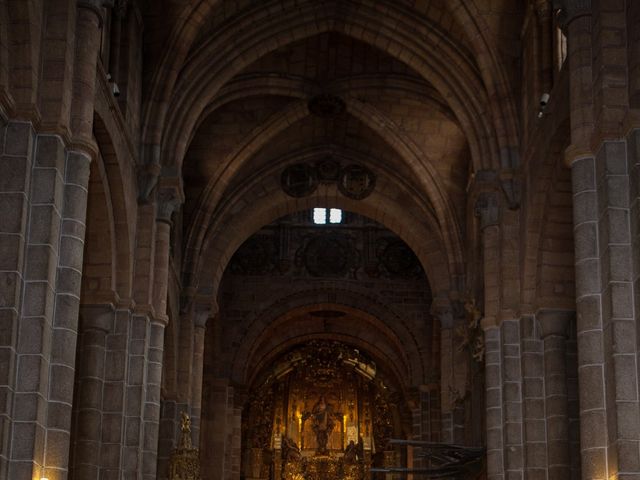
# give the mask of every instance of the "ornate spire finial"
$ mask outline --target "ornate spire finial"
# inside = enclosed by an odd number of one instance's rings
[[[181,437],[179,447],[181,449],[188,450],[193,448],[192,444],[191,435],[191,420],[188,414],[184,410],[181,414]]]
[[[171,455],[169,466],[169,480],[201,480],[200,471],[199,453],[198,449],[193,448],[191,437],[191,420],[189,416],[186,412],[181,412],[181,437],[178,445]]]

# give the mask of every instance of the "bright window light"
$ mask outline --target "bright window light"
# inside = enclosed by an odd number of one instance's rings
[[[325,208],[313,208],[313,223],[317,225],[336,224],[342,223],[343,219],[343,213],[341,209],[333,208],[329,209]]]
[[[314,224],[326,224],[327,222],[327,209],[323,208],[314,208],[313,211],[313,220]]]
[[[338,224],[342,222],[342,210],[333,208],[329,210],[329,222],[333,224]]]

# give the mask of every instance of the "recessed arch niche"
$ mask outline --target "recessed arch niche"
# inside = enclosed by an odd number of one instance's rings
[[[371,355],[345,342],[323,337],[292,346],[259,375],[252,386],[242,414],[242,468],[245,478],[260,478],[300,480],[305,479],[368,479],[370,467],[384,465],[390,457],[395,459],[397,454],[389,445],[389,438],[404,436],[401,418],[402,398],[393,386],[398,380],[391,380],[379,366]]]

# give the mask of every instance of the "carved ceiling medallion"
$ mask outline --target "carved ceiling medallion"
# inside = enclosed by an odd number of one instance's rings
[[[230,264],[230,268],[233,273],[249,275],[260,275],[272,272],[278,264],[278,250],[273,236],[265,235],[255,235],[244,242],[232,258]]]
[[[366,198],[374,189],[376,179],[372,172],[365,167],[360,165],[353,164],[346,167],[342,170],[338,184],[339,190],[346,196],[353,199],[360,200]]]
[[[299,198],[311,195],[316,189],[318,185],[316,170],[311,166],[303,163],[299,163],[288,167],[284,170],[281,176],[281,185],[286,194],[295,198]]]
[[[312,237],[306,241],[296,254],[296,264],[303,265],[312,276],[323,277],[343,277],[350,273],[355,276],[355,271],[360,264],[360,254],[353,244],[352,240],[344,235],[336,234],[328,234]]]
[[[330,183],[338,181],[340,173],[340,163],[332,158],[327,158],[317,163],[316,166],[319,181],[322,183]]]
[[[420,277],[423,273],[423,269],[417,257],[408,245],[401,240],[393,240],[389,242],[386,241],[379,258],[381,265],[385,271],[390,277],[413,278]]]
[[[295,198],[305,197],[314,193],[319,183],[326,184],[337,183],[338,190],[346,197],[357,200],[363,199],[372,193],[376,183],[376,178],[372,171],[360,164],[352,164],[342,168],[339,162],[331,158],[326,158],[314,164],[300,163],[286,167],[281,175],[281,185],[286,194]]]

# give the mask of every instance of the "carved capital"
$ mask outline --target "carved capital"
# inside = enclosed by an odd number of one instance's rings
[[[504,193],[506,198],[509,209],[514,210],[518,209],[520,207],[521,199],[521,180],[517,177],[510,175],[509,176],[505,176],[500,180],[502,187]]]
[[[167,178],[163,177],[159,181],[156,197],[156,203],[157,207],[156,216],[157,221],[171,224],[171,218],[173,213],[178,210],[180,206],[184,201],[184,197],[182,189],[181,180],[175,177]]]
[[[182,202],[180,198],[172,190],[163,190],[158,193],[156,219],[161,222],[171,224],[171,218],[173,213],[178,210]]]
[[[431,310],[432,315],[439,321],[442,329],[448,329],[453,328],[454,324],[454,311],[450,308],[437,308]]]
[[[151,163],[144,166],[138,173],[137,179],[138,181],[138,202],[144,204],[149,203],[151,198],[151,194],[156,186],[160,175],[161,169],[160,165],[156,163]]]
[[[499,224],[500,214],[500,204],[498,192],[481,192],[477,197],[475,207],[475,214],[479,217],[481,230],[490,226]]]
[[[464,315],[464,310],[460,302],[452,302],[450,299],[442,297],[436,297],[433,302],[430,311],[434,318],[440,322],[441,328],[445,329],[449,329],[454,327]]]
[[[193,315],[193,323],[195,327],[206,328],[207,323],[211,315],[211,308],[199,305],[194,308]]]

